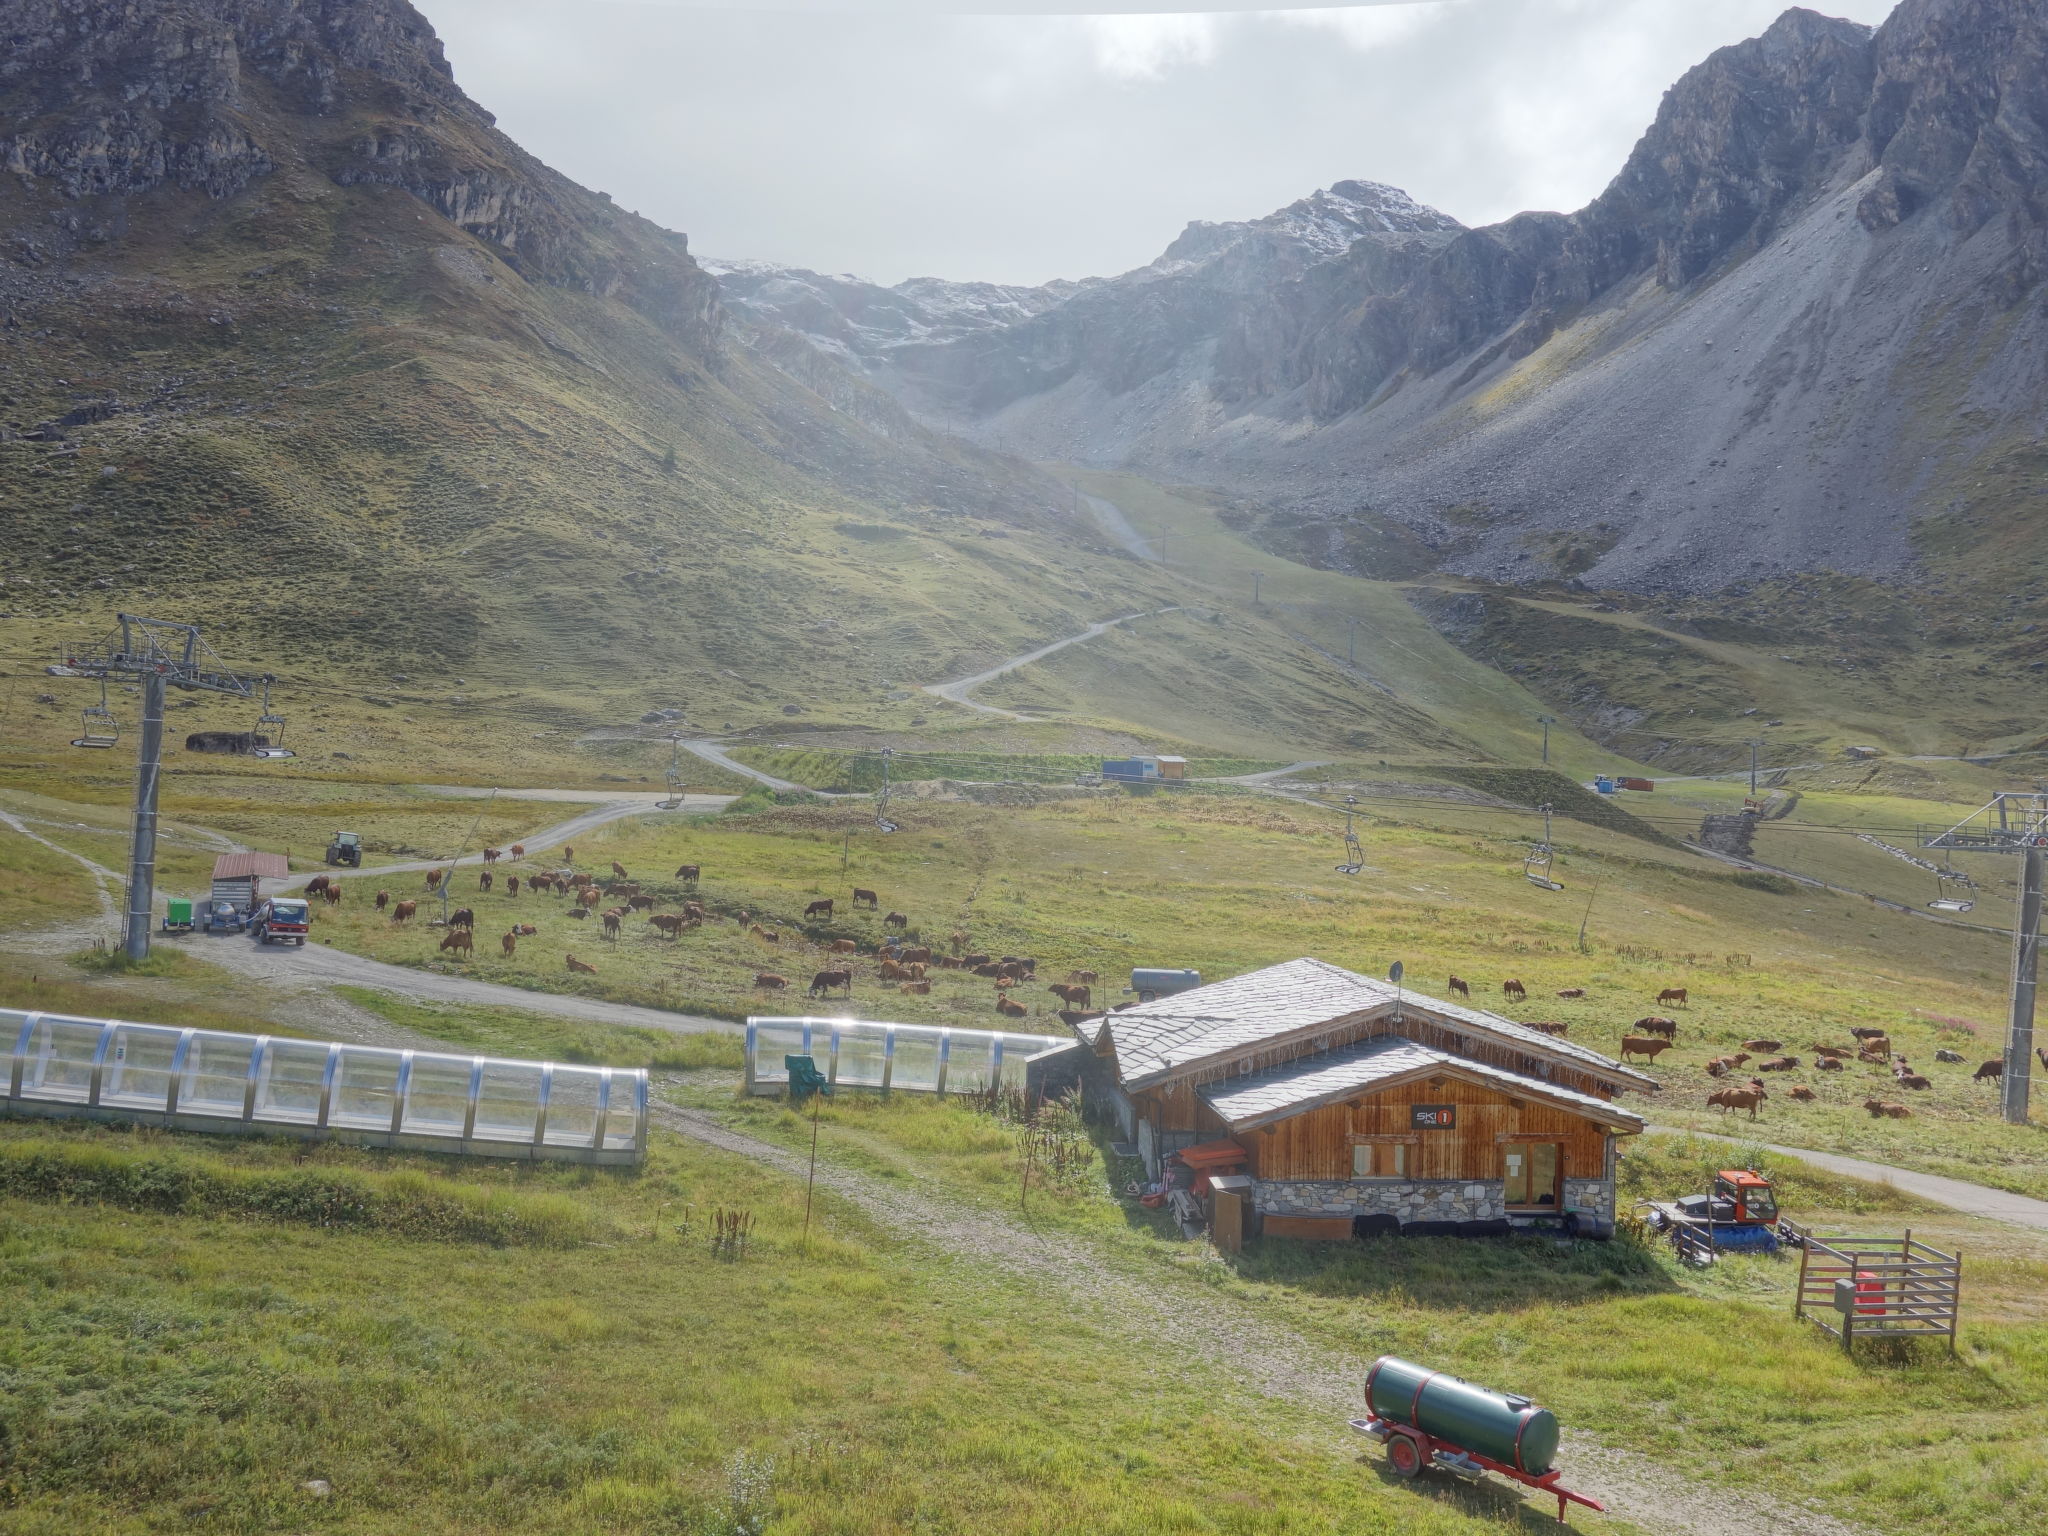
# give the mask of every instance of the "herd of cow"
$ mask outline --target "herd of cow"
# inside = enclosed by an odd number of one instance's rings
[[[1809,1046],[1815,1071],[1842,1071],[1850,1059],[1888,1068],[1898,1088],[1917,1092],[1932,1089],[1932,1079],[1912,1069],[1905,1055],[1895,1051],[1885,1029],[1858,1027],[1849,1031],[1856,1044],[1849,1048],[1816,1042]],[[1703,1070],[1716,1079],[1726,1078],[1761,1056],[1753,1073],[1782,1073],[1801,1068],[1800,1056],[1781,1054],[1783,1041],[1761,1038],[1744,1041],[1740,1051],[1708,1061]],[[1619,1042],[1623,1062],[1640,1055],[1651,1061],[1675,1044],[1678,1025],[1675,1019],[1655,1015],[1639,1018]],[[1760,1076],[1752,1076],[1709,1093],[1707,1105],[1725,1112],[1747,1111],[1753,1121],[1770,1095]],[[1874,1118],[1908,1119],[1912,1112],[1905,1104],[1868,1096],[1861,1106]],[[1984,1060],[1972,1074],[1972,1081],[1997,1083],[2004,1075],[2003,1059]],[[1687,988],[1661,989],[1656,1002],[1690,1007]],[[1502,983],[1503,996],[1516,1002],[1527,999],[1527,987],[1517,978]],[[1524,1026],[1556,1037],[1568,1034],[1568,1024],[1526,1021]],[[1812,1087],[1793,1085],[1786,1096],[1796,1102],[1811,1102],[1817,1097]],[[1964,1056],[1946,1048],[1934,1051],[1936,1063],[1965,1065]],[[1455,975],[1448,978],[1448,991],[1470,998],[1470,984]],[[1578,1000],[1587,996],[1584,987],[1557,991],[1559,999]],[[2035,1052],[2048,1071],[2048,1048]]]

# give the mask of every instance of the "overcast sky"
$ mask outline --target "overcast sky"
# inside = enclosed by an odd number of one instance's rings
[[[1472,225],[1530,208],[1576,209],[1605,185],[1653,114],[1663,90],[1714,48],[1761,32],[1785,7],[1781,0],[1462,0],[1226,15],[1231,0],[1184,0],[1211,14],[971,15],[965,11],[1086,10],[1083,0],[771,0],[606,0],[416,0],[444,37],[458,80],[522,144],[568,174],[689,237],[700,256],[751,257],[894,282],[916,274],[1022,282],[1113,273],[1150,261],[1190,220],[1252,218],[1345,177],[1386,181]],[[1874,24],[1894,0],[1837,0],[1817,8]],[[1168,0],[1123,0],[1124,12],[1159,11]]]

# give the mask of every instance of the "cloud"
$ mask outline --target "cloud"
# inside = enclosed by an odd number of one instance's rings
[[[1215,56],[1222,24],[1213,16],[1190,14],[1120,15],[1083,18],[1083,25],[1093,41],[1097,68],[1113,78],[1129,81],[1161,80],[1171,68],[1209,63]]]

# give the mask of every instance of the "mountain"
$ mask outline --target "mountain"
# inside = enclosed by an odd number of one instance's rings
[[[1195,226],[1154,265],[960,336],[908,337],[862,355],[872,374],[928,421],[1025,453],[1212,485],[1258,504],[1245,514],[1276,548],[1344,567],[1390,542],[1361,532],[1405,530],[1447,571],[1513,583],[1566,577],[1599,588],[1700,593],[1812,570],[1902,581],[2010,570],[2016,544],[2033,569],[2048,420],[2048,10],[2036,0],[1905,0],[1877,30],[1795,8],[1757,38],[1720,50],[1681,78],[1609,188],[1576,214],[1532,213],[1470,231],[1428,211],[1379,229],[1339,216],[1322,243],[1306,237],[1316,199],[1249,225]],[[1405,197],[1368,187],[1382,208]]]
[[[511,142],[460,88],[427,21],[404,0],[0,0],[0,324],[0,621],[15,656],[97,628],[116,606],[200,618],[225,654],[272,655],[281,674],[388,672],[523,690],[572,719],[657,696],[701,718],[860,706],[902,675],[998,654],[1102,615],[1068,537],[1072,493],[1028,468],[921,427],[888,395],[813,355],[801,367],[732,335],[713,280],[674,234],[552,171]]]

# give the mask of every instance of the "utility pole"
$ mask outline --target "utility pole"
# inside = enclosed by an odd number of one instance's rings
[[[1922,848],[2020,853],[2020,890],[2014,927],[2009,1023],[2002,1078],[2002,1111],[2006,1122],[2028,1124],[2041,919],[2043,914],[2044,848],[2048,848],[2048,792],[2002,793],[1956,826],[1921,837]]]
[[[1549,762],[1548,741],[1551,726],[1556,723],[1555,718],[1547,715],[1538,715],[1537,720],[1542,728],[1542,762],[1546,766]]]
[[[1260,587],[1261,573],[1255,570],[1253,574],[1254,592],[1253,603],[1257,607],[1260,603],[1259,591]]]
[[[1356,641],[1358,626],[1360,621],[1354,617],[1346,619],[1349,626],[1349,638],[1347,656],[1349,665],[1356,667]]]
[[[199,626],[123,614],[117,615],[118,629],[96,644],[78,648],[47,669],[53,675],[140,682],[143,698],[123,947],[128,960],[142,962],[150,953],[166,688],[172,684],[186,691],[211,691],[249,699],[272,679],[244,677],[225,671],[218,658],[200,638]]]

